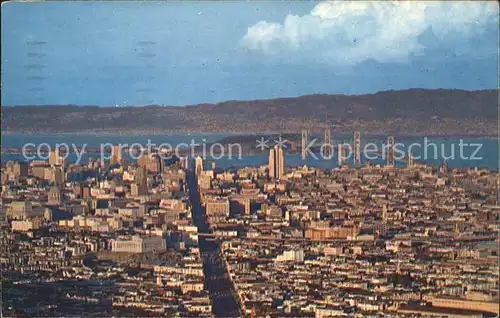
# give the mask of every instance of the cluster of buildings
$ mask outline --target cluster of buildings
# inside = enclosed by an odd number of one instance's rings
[[[156,154],[143,154],[136,164],[127,164],[113,146],[113,153],[109,162],[104,163],[93,159],[84,165],[66,165],[58,153],[50,154],[48,161],[8,162],[2,168],[2,247],[0,262],[2,269],[2,285],[9,291],[3,299],[3,312],[10,315],[71,315],[76,310],[99,316],[120,316],[127,315],[146,316],[157,315],[201,317],[211,315],[211,301],[205,286],[203,267],[198,246],[198,229],[193,225],[190,205],[185,187],[185,172],[176,164],[167,166]],[[63,172],[55,178],[50,174],[38,172],[43,170]]]
[[[85,165],[67,165],[54,154],[49,161],[9,162],[2,168],[2,245],[6,246],[1,256],[4,286],[9,286],[9,294],[3,299],[8,313],[69,313],[72,307],[104,315],[125,315],[211,316],[213,298],[206,286],[203,255],[198,246],[200,234],[219,242],[225,266],[235,290],[242,313],[249,316],[300,317],[363,316],[367,315],[477,317],[499,314],[498,254],[499,210],[497,200],[498,174],[478,169],[451,169],[414,164],[405,168],[386,166],[341,167],[327,170],[304,166],[285,169],[283,151],[278,147],[270,149],[268,165],[220,171],[200,157],[167,164],[156,154],[143,154],[133,165],[122,159],[119,148],[113,147],[110,161],[105,163],[94,160]],[[188,169],[194,171],[209,232],[201,234],[193,221],[185,173]],[[41,295],[26,293],[27,286]]]
[[[198,179],[202,198],[213,237],[220,239],[225,260],[244,312],[251,316],[311,316],[320,317],[361,315],[479,317],[498,314],[498,233],[499,208],[497,202],[498,174],[486,170],[472,169],[447,169],[446,165],[434,167],[412,163],[410,167],[377,166],[349,167],[345,165],[335,169],[325,170],[304,166],[283,170],[283,154],[275,148],[270,151],[268,166],[240,169],[213,175],[212,171],[203,171]]]

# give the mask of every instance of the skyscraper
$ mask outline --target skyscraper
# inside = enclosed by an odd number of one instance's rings
[[[203,170],[203,159],[199,156],[198,155],[195,159],[195,173],[198,178],[201,174]]]
[[[147,171],[146,167],[142,166],[139,166],[136,170],[134,180],[136,184],[142,184],[140,185],[147,184]]]
[[[269,152],[268,168],[269,172],[269,177],[274,178],[276,173],[276,165],[275,160],[276,162],[275,149],[273,148],[271,148]]]
[[[49,160],[49,165],[65,166],[64,165],[64,157],[59,155],[59,149],[57,148],[55,148],[55,150],[50,152],[48,162]]]
[[[142,167],[146,167],[146,169],[150,172],[154,173],[158,173],[162,172],[163,168],[163,161],[161,157],[158,153],[151,153],[143,152],[137,160],[137,164]]]
[[[337,160],[338,158],[338,163],[339,167],[343,165],[346,157],[345,155],[345,151],[344,144],[343,142],[338,144],[338,155]]]
[[[50,151],[48,161],[49,165],[56,165],[58,161],[58,151],[57,149],[53,151]]]
[[[146,152],[142,152],[139,156],[137,160],[137,165],[140,167],[147,167],[149,161],[148,154]]]
[[[58,186],[63,186],[63,185],[65,181],[65,176],[64,167],[60,166],[61,165],[56,165],[46,169],[45,174],[45,179],[46,179]]]
[[[274,179],[279,179],[283,176],[284,168],[284,164],[283,151],[280,147],[276,146],[273,147],[275,148],[271,148],[269,154],[269,176]]]
[[[163,171],[163,161],[161,157],[158,153],[153,153],[149,155],[149,158],[147,166],[148,171],[150,171],[154,173],[159,173]]]
[[[122,153],[120,145],[113,145],[111,154],[110,163],[112,165],[121,165],[122,163]]]

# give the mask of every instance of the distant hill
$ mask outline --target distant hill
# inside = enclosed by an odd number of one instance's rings
[[[1,123],[3,132],[16,133],[22,132],[41,133],[103,133],[148,134],[200,132],[299,132],[303,127],[317,132],[324,127],[326,118],[330,127],[339,132],[350,132],[357,130],[369,133],[424,134],[497,135],[497,120],[498,90],[487,90],[473,91],[440,89],[436,90],[422,89],[395,90],[363,95],[335,95],[319,94],[288,98],[244,101],[228,101],[215,104],[203,104],[180,107],[165,106],[115,107],[80,106],[71,105],[11,106],[2,107]]]

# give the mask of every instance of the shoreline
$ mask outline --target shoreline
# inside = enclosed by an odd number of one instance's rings
[[[146,132],[142,133],[126,131],[98,131],[90,132],[86,131],[64,132],[29,132],[7,131],[1,131],[1,137],[16,136],[63,137],[63,136],[94,137],[121,137],[125,136],[132,137],[159,136],[169,136],[173,137],[182,136],[240,136],[244,137],[255,136],[269,135],[292,134],[296,134],[300,136],[300,132],[275,132],[271,131],[253,132],[205,132],[201,131],[191,132]],[[463,137],[468,138],[476,138],[495,139],[499,137],[499,133],[495,134],[473,134],[463,133],[459,134],[453,133],[442,133],[442,132],[423,134],[399,133],[366,132],[361,134],[362,136],[375,137],[385,137],[389,136],[402,137],[421,137],[454,138],[459,138]],[[332,129],[332,134],[345,135],[352,135],[354,131],[350,132],[334,131]],[[322,134],[312,132],[311,135]]]

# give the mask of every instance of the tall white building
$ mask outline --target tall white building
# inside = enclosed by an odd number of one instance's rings
[[[165,250],[166,246],[165,239],[160,236],[134,236],[130,237],[121,237],[117,239],[111,241],[111,250],[114,252],[141,253],[157,251]]]
[[[276,146],[273,147],[275,148],[270,149],[269,156],[269,176],[274,179],[279,179],[283,176],[284,170],[284,164],[283,151],[280,147]]]
[[[64,156],[61,156],[58,148],[55,148],[55,150],[51,151],[49,154],[48,162],[50,166],[51,165],[64,166],[65,164]]]
[[[195,159],[195,173],[198,178],[200,176],[202,171],[203,171],[203,159],[199,156],[198,155]]]

